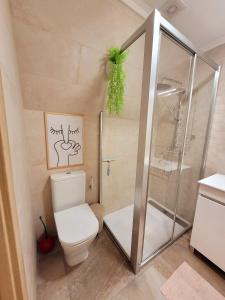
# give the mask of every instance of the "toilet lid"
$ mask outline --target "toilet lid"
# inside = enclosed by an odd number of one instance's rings
[[[88,204],[81,204],[83,205],[76,206],[62,211],[56,212],[54,214],[59,240],[64,243],[72,246],[73,245],[81,243],[97,233],[98,232],[99,224],[97,219]]]

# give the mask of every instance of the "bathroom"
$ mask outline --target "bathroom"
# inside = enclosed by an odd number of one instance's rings
[[[0,0],[0,34],[1,40],[0,55],[1,89],[0,157],[2,171],[0,184],[2,249],[1,258],[2,266],[0,280],[1,299],[183,299],[191,298],[194,286],[187,298],[179,298],[179,281],[172,282],[182,266],[194,273],[203,291],[207,290],[208,298],[199,295],[199,299],[224,299],[225,295],[224,259],[217,250],[225,249],[224,218],[225,131],[224,64],[225,60],[224,1],[182,0],[98,0],[56,1]],[[81,220],[69,227],[67,216],[63,222],[73,234],[91,228],[89,235],[92,239],[75,263],[67,260],[66,251],[62,240],[56,218],[57,210],[56,199],[64,205],[80,193],[84,195],[77,201],[88,211],[87,224],[80,211],[71,220]],[[49,146],[63,131],[54,133],[54,117],[60,119],[73,117],[74,124],[81,124],[77,133],[73,127],[69,129],[72,137],[80,135],[81,140],[74,145],[74,152],[81,154],[79,161],[66,167],[59,158],[56,166],[51,167]],[[123,64],[125,76],[124,106],[119,115],[110,114],[107,102],[110,67],[107,54],[112,47],[122,48],[126,55]],[[66,199],[55,191],[56,178],[76,178]],[[196,221],[203,204],[199,201],[196,209],[197,200],[207,193],[207,203],[218,197],[213,203],[220,207],[204,207],[206,237],[199,228],[201,220]],[[39,216],[47,226],[48,234],[54,238],[54,247],[48,254],[40,253],[40,242],[44,237],[44,228]],[[209,255],[198,245],[199,236],[208,241]],[[171,283],[178,294],[171,298],[166,287]],[[154,113],[143,97],[147,95],[154,101]],[[217,215],[218,223],[210,241],[213,222]],[[207,181],[212,174],[215,181],[213,186]],[[160,30],[153,38],[153,28]],[[208,194],[211,186],[216,196]],[[77,157],[70,154],[70,162]]]

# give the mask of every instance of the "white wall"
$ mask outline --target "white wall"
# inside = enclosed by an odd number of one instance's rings
[[[31,196],[28,184],[28,180],[26,162],[26,142],[24,134],[24,126],[23,115],[22,98],[18,73],[17,66],[16,56],[11,25],[9,5],[7,0],[0,0],[0,65],[3,81],[3,87],[6,110],[6,115],[9,133],[10,151],[13,170],[13,178],[16,200],[17,211],[19,222],[19,229],[25,270],[29,295],[29,300],[36,299],[36,254],[31,205]]]

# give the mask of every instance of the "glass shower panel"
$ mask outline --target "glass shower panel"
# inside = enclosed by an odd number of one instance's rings
[[[207,135],[207,127],[211,108],[213,87],[215,71],[201,59],[197,58],[196,65],[192,97],[190,114],[188,123],[187,134],[185,143],[184,154],[182,165],[183,172],[181,174],[177,205],[177,218],[183,220],[188,224],[192,224],[195,210],[198,188],[198,180],[200,179],[202,166],[205,148],[205,143]],[[175,232],[176,230],[176,225],[175,226]]]
[[[137,156],[138,147],[139,125],[140,106],[141,102],[142,80],[143,64],[144,53],[145,33],[128,48],[128,55],[124,65],[126,77],[125,98],[125,103],[123,111],[119,116],[109,115],[106,109],[104,110],[102,123],[103,127],[102,138],[102,146],[101,181],[102,189],[101,202],[105,210],[104,222],[106,226],[126,255],[130,258],[133,218],[133,207],[135,191]]]
[[[174,227],[174,216],[176,204],[176,197],[179,179],[179,169],[184,140],[186,126],[189,106],[187,94],[190,78],[191,63],[193,58],[192,54],[187,51],[165,35],[161,33],[161,42],[157,80],[157,96],[155,101],[152,132],[151,151],[151,156],[149,174],[148,200],[146,213],[144,239],[143,254],[142,260],[144,260],[151,256],[169,241],[171,240]],[[184,230],[183,223],[176,227],[175,236]]]

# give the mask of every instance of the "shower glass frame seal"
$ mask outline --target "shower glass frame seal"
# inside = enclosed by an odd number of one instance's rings
[[[146,208],[148,197],[148,184],[151,155],[151,147],[154,107],[157,94],[157,74],[159,62],[160,46],[161,35],[162,33],[185,49],[192,55],[189,85],[187,92],[187,96],[189,100],[188,118],[189,117],[191,105],[194,77],[195,73],[196,59],[199,58],[211,67],[215,72],[211,100],[211,110],[207,127],[206,141],[204,147],[204,154],[202,160],[201,177],[204,171],[208,144],[208,137],[212,121],[212,113],[214,109],[220,72],[220,66],[218,65],[206,55],[195,47],[195,45],[191,42],[181,33],[166,20],[162,17],[159,11],[155,10],[137,30],[121,47],[121,51],[125,51],[130,46],[140,37],[145,33],[144,59],[142,79],[142,87],[141,104],[137,161],[136,180],[132,236],[131,253],[130,261],[135,274],[139,271],[141,267],[163,250],[174,242],[175,238],[172,236],[171,240],[165,244],[158,250],[142,262],[142,257],[144,241]],[[187,133],[187,127],[186,128],[185,135],[179,163],[179,171],[180,173],[184,155],[185,142]],[[176,239],[186,231],[190,229],[191,225],[176,237]],[[102,112],[101,115],[101,123],[100,132],[102,129]],[[102,162],[101,151],[100,152],[100,166]],[[100,196],[101,194],[101,182],[102,178],[100,178]],[[176,218],[176,208],[174,217]],[[185,125],[188,126],[188,121]]]

